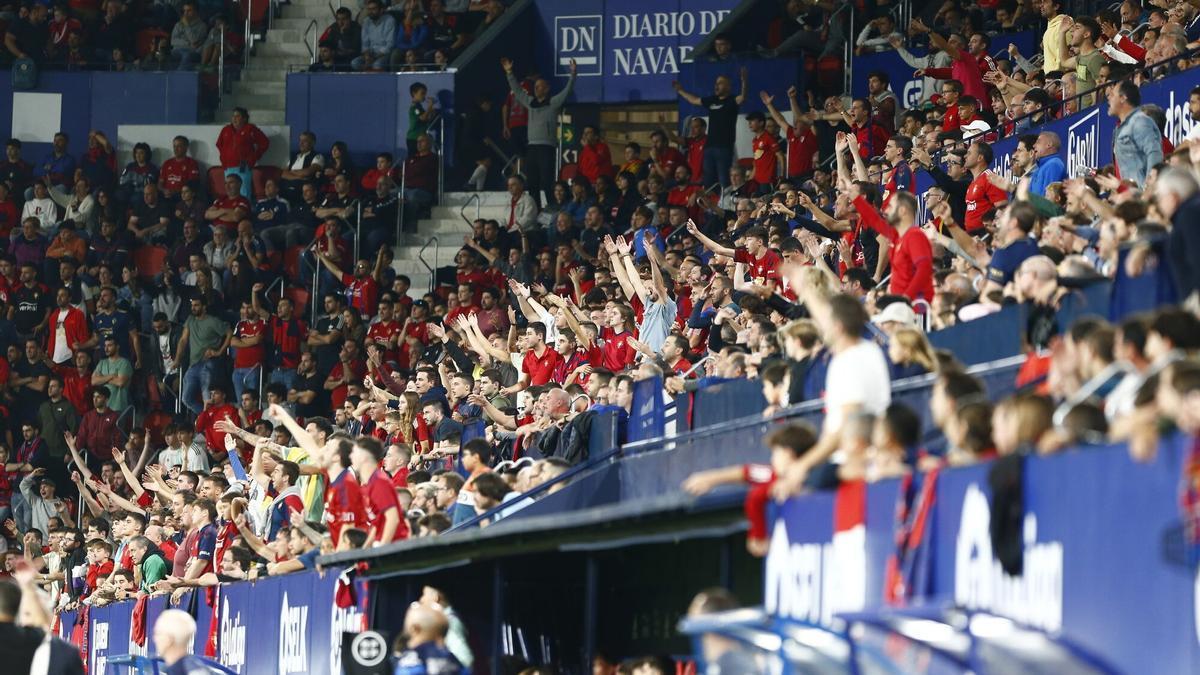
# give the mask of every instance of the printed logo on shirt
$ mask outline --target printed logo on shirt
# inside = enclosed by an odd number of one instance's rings
[[[588,15],[584,16],[555,16],[555,76],[569,76],[571,59],[576,60],[578,76],[602,76],[603,24],[603,15]]]
[[[1097,168],[1099,164],[1099,108],[1095,108],[1082,119],[1071,125],[1068,130],[1067,149],[1067,169],[1069,177],[1076,178],[1086,176],[1089,170]]]

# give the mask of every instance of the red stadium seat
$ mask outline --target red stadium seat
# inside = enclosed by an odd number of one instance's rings
[[[569,182],[578,174],[578,165],[574,163],[569,163],[562,166],[559,173],[559,180]]]
[[[252,185],[253,193],[256,199],[261,199],[265,197],[265,184],[269,179],[278,182],[282,171],[277,167],[271,166],[260,166],[252,169]]]
[[[299,259],[305,248],[302,244],[290,248],[285,251],[283,259],[284,270],[288,279],[293,280],[299,280]]]
[[[133,261],[140,277],[144,280],[150,280],[160,274],[165,266],[169,251],[164,247],[147,245],[136,249],[133,254]]]
[[[165,444],[164,437],[164,428],[173,421],[171,415],[161,410],[157,410],[149,413],[144,420],[143,425],[152,445],[157,447]]]
[[[270,6],[269,0],[241,0],[235,3],[239,24],[244,25],[248,8],[251,20],[252,27],[257,28],[265,26],[267,13]]]
[[[754,162],[753,158],[739,158],[737,161],[738,165],[749,170],[753,170]]]
[[[154,44],[155,40],[159,38],[170,38],[170,34],[160,29],[152,28],[147,28],[137,32],[135,39],[135,50],[138,58],[145,58],[153,52]]]
[[[289,286],[284,291],[284,296],[291,300],[293,304],[293,311],[297,316],[304,313],[311,299],[311,292],[305,288],[296,286]]]
[[[224,168],[219,166],[214,166],[209,169],[207,174],[208,182],[209,199],[223,198],[227,195],[224,186],[224,176],[225,178]]]

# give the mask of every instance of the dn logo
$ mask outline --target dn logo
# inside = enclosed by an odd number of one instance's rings
[[[1093,111],[1071,126],[1068,131],[1067,167],[1069,176],[1073,179],[1087,175],[1089,169],[1097,168],[1099,157],[1099,136],[1098,132],[1099,114],[1099,108]]]
[[[924,94],[923,90],[924,84],[924,79],[909,80],[904,86],[903,91],[903,100],[906,108],[915,108],[919,106],[922,100]]]
[[[598,15],[591,16],[561,16],[555,18],[555,74],[559,76],[569,75],[569,64],[571,59],[575,59],[578,69],[578,74],[582,76],[600,75],[602,67],[603,17]]]

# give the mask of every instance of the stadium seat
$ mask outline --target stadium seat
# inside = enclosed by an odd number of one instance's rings
[[[224,185],[224,168],[219,166],[215,166],[208,169],[208,195],[210,199],[222,198],[226,196]]]
[[[136,249],[133,254],[133,261],[138,272],[140,278],[146,281],[152,280],[160,274],[165,266],[169,251],[164,247],[147,245]]]
[[[306,246],[298,245],[290,248],[285,251],[283,259],[283,264],[285,273],[288,279],[294,281],[299,280],[299,259]]]
[[[578,165],[574,163],[569,163],[562,166],[559,173],[559,180],[569,182],[578,174]]]
[[[278,167],[270,166],[259,166],[252,169],[252,187],[255,199],[261,199],[265,197],[265,183],[269,180],[273,180],[278,181],[282,171]]]
[[[163,30],[155,28],[147,28],[141,30],[136,34],[135,43],[135,50],[138,58],[144,58],[151,54],[153,50],[155,40],[159,38],[165,38],[169,39],[170,34]]]
[[[303,315],[311,299],[311,292],[305,288],[297,286],[289,286],[284,291],[284,296],[292,301],[295,314]]]
[[[270,6],[269,0],[242,0],[236,3],[236,13],[239,24],[244,25],[248,8],[252,27],[256,29],[261,27],[265,27],[266,19]]]
[[[143,422],[143,426],[153,445],[158,446],[165,444],[164,435],[164,428],[173,421],[172,416],[168,413],[161,410],[156,410],[148,414]]]

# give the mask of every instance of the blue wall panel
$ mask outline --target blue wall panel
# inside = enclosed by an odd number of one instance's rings
[[[58,93],[62,95],[61,127],[70,137],[69,152],[77,158],[85,152],[88,132],[93,129],[102,130],[115,144],[118,124],[198,124],[199,79],[196,73],[179,72],[157,73],[121,73],[99,72],[91,73],[45,72],[40,75],[38,86],[29,93]],[[0,132],[6,138],[11,137],[13,92],[10,71],[0,71]],[[35,161],[50,150],[50,143],[25,143],[23,153],[27,161]]]
[[[317,135],[319,148],[325,150],[335,141],[340,140],[346,143],[356,166],[361,168],[374,166],[374,156],[380,152],[392,152],[400,160],[405,154],[405,140],[408,127],[407,111],[411,101],[409,86],[416,82],[425,83],[431,96],[436,96],[443,114],[447,117],[447,135],[452,136],[454,108],[454,74],[444,73],[348,74],[340,73],[292,73],[287,77],[286,121],[291,129],[293,149],[297,146],[299,134],[308,129]],[[446,150],[448,156],[452,157],[452,146],[448,140]]]

